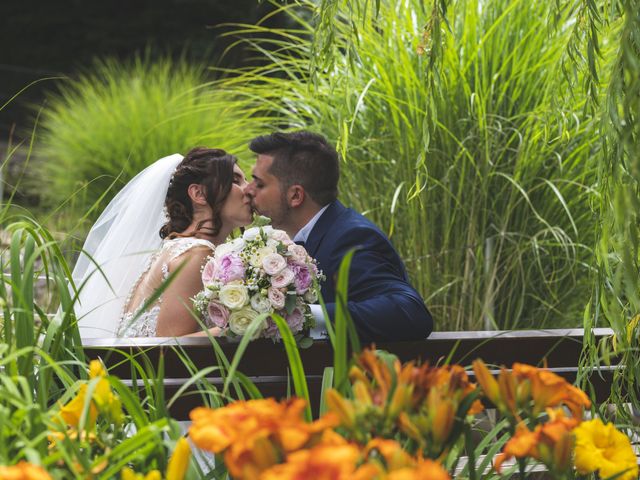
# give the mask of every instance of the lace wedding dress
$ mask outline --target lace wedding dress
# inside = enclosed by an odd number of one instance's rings
[[[164,240],[160,249],[150,257],[144,269],[134,284],[126,300],[116,333],[118,337],[149,337],[156,336],[157,323],[163,299],[162,295],[141,314],[140,310],[147,301],[169,276],[169,264],[193,248],[198,247],[205,247],[211,249],[212,253],[215,247],[211,242],[193,237],[178,238]],[[206,325],[210,327],[214,325]]]

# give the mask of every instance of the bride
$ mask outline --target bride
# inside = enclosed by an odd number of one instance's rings
[[[194,148],[183,158],[176,154],[159,160],[141,172],[117,194],[91,229],[73,273],[75,285],[79,292],[75,310],[82,338],[91,338],[200,335],[205,334],[194,316],[191,298],[203,288],[200,271],[208,256],[212,254],[216,245],[223,243],[232,230],[250,223],[252,216],[250,200],[242,193],[247,181],[235,157],[219,149]],[[171,280],[158,297],[156,293],[171,276]],[[215,335],[215,327],[207,325]]]

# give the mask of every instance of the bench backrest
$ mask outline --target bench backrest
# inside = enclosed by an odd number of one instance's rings
[[[434,332],[428,339],[405,342],[380,343],[376,346],[397,355],[401,361],[419,360],[433,364],[442,363],[450,357],[450,362],[468,366],[475,358],[482,358],[487,365],[510,366],[515,362],[542,366],[546,361],[546,366],[572,383],[576,380],[584,343],[583,329],[554,329],[550,330],[449,332]],[[101,357],[111,373],[125,380],[131,378],[131,368],[125,355],[146,356],[153,366],[157,367],[162,356],[164,363],[164,388],[168,398],[192,377],[192,373],[184,364],[180,357],[186,354],[198,370],[217,365],[214,349],[209,339],[200,337],[179,338],[89,339],[84,342],[85,353],[90,358]],[[251,379],[265,396],[283,397],[291,386],[288,374],[288,362],[284,346],[269,340],[259,340],[251,343],[242,357],[238,370]],[[315,341],[311,347],[300,352],[312,400],[319,397],[324,368],[333,365],[333,351],[328,341]],[[600,369],[590,377],[597,402],[602,402],[608,397],[614,370],[619,367],[615,366]],[[189,395],[172,406],[171,412],[177,419],[186,419],[190,410],[202,402],[197,395]],[[233,358],[238,344],[222,340],[219,343],[229,361]],[[610,329],[603,328],[591,331],[595,341],[613,335]],[[220,377],[207,378],[213,384],[220,383]]]

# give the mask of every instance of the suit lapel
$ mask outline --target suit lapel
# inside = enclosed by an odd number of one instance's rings
[[[323,238],[334,222],[346,209],[338,200],[334,200],[320,217],[314,226],[309,235],[305,244],[308,253],[315,258]]]

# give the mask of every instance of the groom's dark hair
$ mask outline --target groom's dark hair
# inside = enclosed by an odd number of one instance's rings
[[[314,202],[321,206],[326,205],[337,199],[339,174],[339,157],[334,147],[321,135],[307,131],[299,131],[290,133],[280,132],[256,137],[250,143],[249,147],[254,153],[272,156],[274,160],[268,172],[277,177],[285,192],[292,185],[301,185]]]

